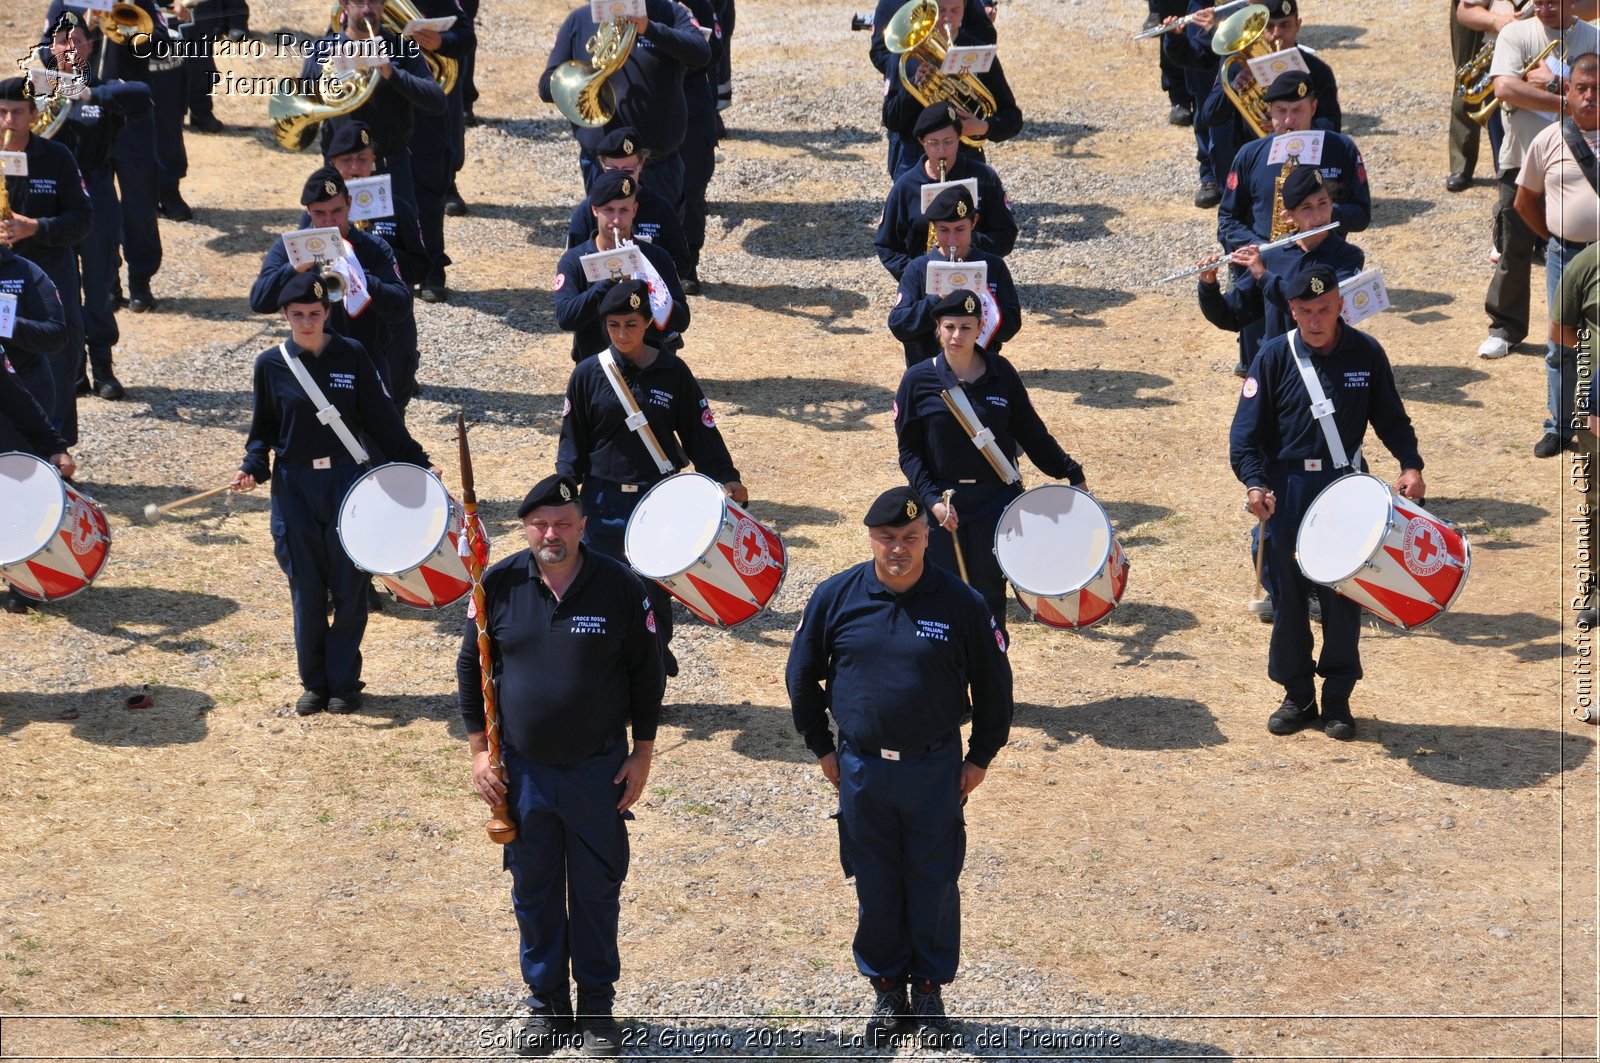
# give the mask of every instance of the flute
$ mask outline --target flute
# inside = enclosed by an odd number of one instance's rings
[[[1264,252],[1282,247],[1304,238],[1326,232],[1339,227],[1341,223],[1337,220],[1308,231],[1293,233],[1279,240],[1259,245],[1259,251]],[[1195,275],[1208,270],[1218,268],[1230,259],[1226,256],[1214,263],[1196,267],[1164,277],[1158,283],[1163,283]]]
[[[1198,12],[1177,19],[1172,22],[1165,23],[1141,32],[1134,37],[1135,41],[1151,38],[1186,26],[1197,19]],[[1230,0],[1230,2],[1207,9],[1219,16],[1224,13],[1252,2],[1254,0]]]

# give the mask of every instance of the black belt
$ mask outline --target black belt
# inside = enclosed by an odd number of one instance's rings
[[[866,746],[841,735],[841,741],[859,754],[894,761],[915,759],[940,750],[959,739],[959,733],[952,733],[941,738],[930,744],[918,748],[897,750]]]
[[[1589,244],[1585,242],[1567,240],[1552,233],[1552,238],[1566,250],[1576,252],[1580,252],[1587,248]]]

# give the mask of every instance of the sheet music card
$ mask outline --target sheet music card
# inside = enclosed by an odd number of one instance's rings
[[[432,30],[441,34],[450,30],[456,22],[456,16],[444,16],[440,17],[410,19],[403,28],[401,33],[403,37],[411,38],[418,29]]]
[[[618,274],[624,277],[631,277],[644,269],[642,252],[635,246],[624,246],[613,250],[592,252],[579,258],[588,282],[595,283],[609,279]]]
[[[372,177],[352,179],[346,183],[352,200],[349,217],[352,222],[394,216],[392,180],[391,175],[377,175]]]
[[[67,0],[65,6],[101,12],[111,12],[114,7],[115,0]]]
[[[1366,270],[1347,280],[1340,283],[1340,292],[1344,302],[1340,315],[1346,323],[1353,326],[1390,307],[1390,302],[1381,272],[1376,268]]]
[[[590,5],[591,16],[597,25],[602,25],[621,18],[646,17],[645,0],[591,0]]]
[[[1298,47],[1283,50],[1255,59],[1248,60],[1247,65],[1258,84],[1264,88],[1269,87],[1276,78],[1288,72],[1299,72],[1309,74],[1309,69]]]
[[[975,178],[968,178],[957,181],[936,182],[923,185],[920,191],[920,211],[925,213],[933,199],[945,190],[955,187],[962,187],[966,188],[975,208],[981,210],[981,206],[978,196],[978,186]]]
[[[11,339],[14,334],[17,313],[18,299],[16,295],[8,293],[0,293],[0,339]]]
[[[6,177],[27,177],[28,171],[27,155],[23,152],[0,151],[0,174]]]
[[[927,264],[925,287],[927,294],[941,298],[953,291],[964,289],[979,292],[987,290],[987,262],[953,262],[930,260]]]
[[[302,265],[314,265],[319,257],[324,263],[332,264],[344,255],[344,245],[337,227],[300,230],[284,234],[282,238],[290,265],[298,269]]]
[[[943,74],[954,76],[969,74],[974,75],[988,72],[992,66],[997,54],[997,47],[992,45],[980,46],[957,46],[949,48],[940,69]]]
[[[1322,155],[1325,131],[1321,130],[1306,131],[1281,134],[1274,138],[1267,160],[1269,164],[1283,163],[1292,157],[1296,157],[1300,165],[1319,165]]]

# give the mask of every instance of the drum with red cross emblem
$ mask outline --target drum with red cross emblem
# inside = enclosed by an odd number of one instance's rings
[[[1002,570],[1013,587],[1016,597],[1032,618],[1055,628],[1083,629],[1105,618],[1119,605],[1127,586],[1129,565],[1106,512],[1088,492],[1063,483],[1043,484],[1021,493],[1004,511],[996,530],[994,551]]]
[[[1363,472],[1339,478],[1317,494],[1301,524],[1296,543],[1296,560],[1303,574],[1313,582],[1330,587],[1393,626],[1406,630],[1426,625],[1451,607],[1466,585],[1471,566],[1471,546],[1458,527],[1431,514],[1418,503],[1398,495],[1384,480]]]
[[[106,516],[91,498],[64,481],[50,463],[23,452],[0,453],[0,577],[20,594],[39,601],[58,601],[69,597],[88,587],[104,567],[112,538]]]
[[[701,620],[728,628],[749,620],[764,610],[780,590],[786,569],[786,552],[779,536],[727,496],[714,479],[699,473],[678,473],[658,482],[639,502],[628,521],[623,545],[628,562],[639,575],[657,582]]]

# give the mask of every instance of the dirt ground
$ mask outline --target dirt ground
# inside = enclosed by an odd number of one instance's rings
[[[1419,634],[1366,633],[1356,742],[1267,735],[1266,629],[1249,612],[1248,523],[1225,456],[1237,385],[1232,338],[1204,325],[1188,286],[1149,283],[1210,247],[1211,215],[1194,209],[1191,134],[1167,125],[1151,47],[1130,44],[1144,5],[1022,0],[1002,6],[1001,52],[1030,125],[993,154],[1023,225],[1013,262],[1028,319],[1006,353],[1112,513],[1133,569],[1122,607],[1095,629],[1068,634],[1012,617],[1018,707],[1011,741],[970,806],[963,978],[948,993],[953,1011],[974,1019],[996,1014],[985,978],[1034,1014],[1180,1039],[1197,1053],[1256,1058],[1595,1058],[1597,780],[1594,733],[1569,715],[1580,658],[1568,608],[1576,502],[1562,461],[1531,457],[1545,403],[1540,348],[1480,363],[1492,183],[1446,197],[1444,128],[1451,73],[1442,3],[1307,2],[1305,38],[1338,72],[1346,118],[1373,178],[1374,226],[1356,239],[1386,276],[1395,307],[1369,324],[1389,353],[1423,445],[1432,509],[1464,526],[1475,551],[1470,585],[1451,612]],[[279,333],[244,298],[272,235],[293,226],[295,190],[314,163],[271,144],[261,97],[221,96],[225,136],[189,136],[191,224],[168,224],[156,313],[122,316],[124,402],[83,401],[82,481],[113,518],[113,560],[92,588],[66,604],[0,621],[0,1054],[102,1057],[234,1053],[210,1025],[117,1016],[315,1013],[335,1000],[466,998],[518,986],[509,890],[469,781],[452,675],[461,615],[375,614],[365,639],[368,707],[352,717],[299,719],[286,585],[272,558],[264,492],[144,527],[141,508],[225,481],[237,466],[249,413],[249,364]],[[736,982],[749,1015],[813,1014],[793,987],[849,975],[853,898],[834,862],[827,789],[791,728],[782,679],[789,632],[816,581],[867,555],[858,514],[897,474],[889,407],[903,360],[883,325],[895,288],[872,256],[870,228],[886,188],[866,40],[839,5],[745,0],[735,41],[737,95],[711,196],[713,215],[688,350],[757,503],[792,551],[790,580],[768,614],[730,633],[682,620],[684,676],[673,684],[624,900],[624,1003],[638,1014],[682,1014],[703,984]],[[479,115],[460,182],[473,214],[450,221],[452,302],[419,308],[426,392],[408,422],[454,483],[454,412],[466,409],[496,557],[519,547],[514,503],[552,461],[569,338],[555,330],[548,287],[578,180],[564,127],[531,90],[564,4],[486,3]],[[255,30],[319,25],[320,2],[258,3]],[[30,41],[38,4],[6,4],[0,38],[14,52]],[[287,65],[236,58],[235,73],[279,75]],[[156,708],[129,713],[122,699],[146,684]]]

